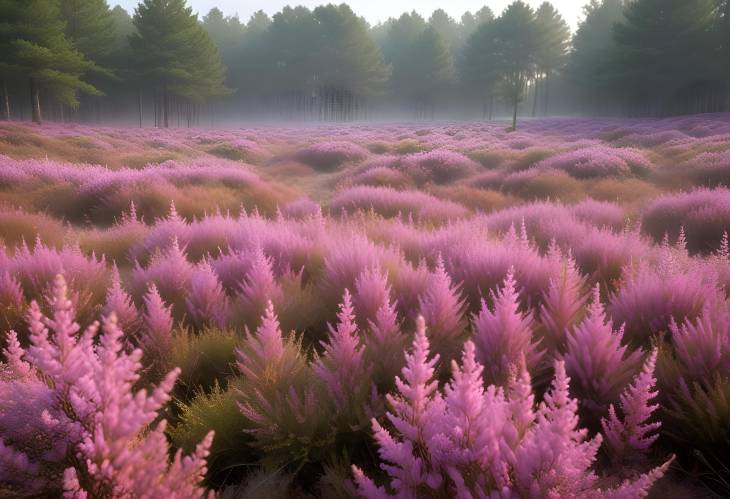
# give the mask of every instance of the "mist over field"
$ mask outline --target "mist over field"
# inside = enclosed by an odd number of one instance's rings
[[[100,0],[0,0],[0,493],[0,497],[137,498],[643,498],[710,498],[730,496],[730,132],[730,3],[726,0],[590,0],[577,22],[573,2],[456,2],[441,9],[409,2],[273,7],[239,20],[230,1],[197,15],[207,0],[127,0],[123,7]]]

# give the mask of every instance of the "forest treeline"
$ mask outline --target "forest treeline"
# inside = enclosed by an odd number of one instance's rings
[[[730,92],[730,0],[590,0],[575,34],[549,1],[535,9],[518,0],[498,14],[486,7],[455,20],[439,8],[427,19],[413,11],[372,27],[345,4],[315,7],[286,7],[271,17],[260,11],[244,22],[215,8],[201,18],[182,0],[142,0],[131,15],[119,6],[110,8],[105,0],[0,0],[0,79],[4,119],[99,121],[122,119],[163,127],[214,124],[223,120],[263,118],[338,121],[397,116],[424,119],[438,117],[491,118],[497,115],[546,115],[558,113],[611,114],[653,116],[727,110]]]

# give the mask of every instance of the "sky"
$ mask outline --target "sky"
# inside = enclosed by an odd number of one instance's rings
[[[397,17],[405,11],[415,10],[428,19],[433,9],[442,8],[450,15],[458,20],[465,11],[476,11],[486,4],[498,15],[513,0],[415,0],[409,1],[387,0],[348,0],[346,1],[358,15],[364,16],[372,25],[392,17]],[[254,11],[262,10],[271,15],[279,11],[284,5],[302,5],[313,7],[325,3],[342,3],[341,0],[272,0],[188,0],[188,4],[202,16],[216,6],[227,15],[237,14],[243,21],[247,20]],[[559,10],[572,29],[576,29],[579,19],[582,15],[582,6],[589,0],[552,0],[553,5]],[[110,5],[119,4],[132,14],[139,0],[109,0]],[[534,7],[538,7],[544,0],[526,0]]]

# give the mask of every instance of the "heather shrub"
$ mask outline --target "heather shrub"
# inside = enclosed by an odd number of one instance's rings
[[[652,168],[651,164],[639,150],[628,148],[617,148],[601,146],[593,146],[559,154],[538,163],[534,168],[541,169],[552,169],[564,171],[573,177],[581,179],[600,177],[620,177],[633,175],[640,176],[647,174]]]
[[[235,350],[241,341],[241,337],[232,331],[209,328],[194,334],[187,330],[177,331],[169,350],[169,356],[164,359],[165,366],[178,366],[180,370],[179,381],[175,390],[175,398],[185,401],[190,400],[198,391],[202,390],[208,393],[216,386],[226,389],[228,384],[228,377],[236,372],[235,363]]]
[[[335,170],[345,163],[359,161],[368,156],[368,151],[360,146],[351,142],[333,141],[319,142],[299,151],[295,155],[296,159],[308,165],[318,171],[326,172]]]
[[[391,187],[397,189],[403,189],[411,186],[412,182],[404,172],[396,169],[384,166],[376,166],[359,173],[348,179],[348,182],[354,185],[381,187]]]
[[[713,302],[717,297],[717,292],[711,279],[691,270],[663,271],[644,267],[634,270],[626,267],[622,284],[612,298],[608,309],[611,316],[616,323],[625,325],[625,333],[629,341],[635,345],[648,345],[653,335],[669,332],[672,321],[683,323],[686,319],[693,320],[702,312],[704,306]]]
[[[23,241],[33,241],[37,238],[50,247],[62,248],[67,235],[67,228],[59,221],[46,215],[27,212],[20,209],[14,209],[0,208],[0,240],[8,247],[12,248],[21,245]]]
[[[722,152],[708,152],[700,154],[680,167],[685,171],[687,175],[695,185],[707,187],[730,186],[730,150],[726,150]],[[672,172],[675,173],[685,173],[683,172]]]
[[[99,323],[93,324],[79,335],[80,327],[74,320],[74,307],[68,298],[65,280],[59,275],[55,281],[49,304],[53,312],[50,318],[45,318],[36,302],[32,302],[28,317],[31,345],[27,351],[22,350],[13,332],[4,354],[11,374],[0,381],[0,390],[21,399],[6,399],[0,411],[1,453],[0,480],[25,493],[66,494],[119,497],[153,495],[169,497],[191,497],[204,495],[200,483],[206,471],[206,460],[213,433],[207,434],[191,456],[183,458],[180,450],[169,462],[169,446],[165,437],[165,419],[149,428],[168,399],[179,371],[172,370],[148,396],[145,389],[133,394],[132,388],[140,377],[142,350],[124,351],[121,342],[123,335],[114,315],[104,319],[99,344],[94,346]],[[46,440],[46,447],[35,443]]]
[[[478,315],[474,315],[472,319],[474,332],[473,339],[476,349],[476,358],[485,368],[482,376],[489,385],[505,385],[512,370],[523,362],[530,372],[534,372],[544,352],[539,350],[539,346],[533,339],[535,324],[531,311],[524,312],[519,310],[520,303],[514,275],[514,269],[510,268],[501,290],[496,293],[492,292],[493,309],[490,309],[482,299],[482,308]]]
[[[642,229],[653,237],[655,241],[659,241],[668,233],[671,239],[676,239],[681,227],[685,228],[688,249],[693,253],[710,253],[717,248],[724,232],[730,230],[730,189],[724,188],[715,189],[699,189],[672,195],[661,196],[650,203],[644,211],[642,218]]]
[[[431,357],[424,324],[421,320],[401,378],[396,379],[397,393],[389,396],[388,426],[373,419],[372,426],[387,486],[379,486],[354,465],[354,477],[360,496],[371,498],[390,497],[391,492],[400,497],[454,495],[468,498],[475,494],[556,495],[587,497],[645,497],[652,484],[665,473],[670,461],[633,481],[626,480],[614,489],[600,489],[597,475],[590,469],[602,440],[601,434],[586,441],[587,432],[578,428],[577,401],[569,396],[569,381],[562,362],[555,363],[556,376],[550,389],[536,410],[529,375],[524,371],[511,379],[507,391],[492,385],[485,388],[482,378],[483,367],[476,361],[474,343],[466,342],[461,367],[454,361],[452,379],[441,392],[434,377],[438,356]]]
[[[589,184],[584,184],[590,197],[602,201],[629,203],[642,203],[658,195],[660,191],[657,187],[647,181],[636,178],[606,178],[595,180]]]
[[[608,319],[600,299],[600,289],[597,284],[593,293],[593,300],[588,309],[586,317],[580,324],[567,334],[564,358],[566,371],[573,378],[572,393],[580,402],[580,409],[585,421],[595,424],[608,412],[609,404],[618,403],[620,394],[637,370],[641,357],[641,352],[629,349],[623,340],[623,327],[615,331],[612,320]]]
[[[429,151],[407,155],[398,162],[397,167],[403,171],[418,184],[431,183],[441,184],[450,183],[471,175],[477,171],[477,165],[470,159],[458,153],[443,148]]]
[[[207,479],[211,484],[218,486],[232,482],[244,476],[246,471],[241,464],[255,459],[255,452],[250,446],[251,437],[243,430],[246,426],[246,420],[240,410],[237,400],[237,386],[241,384],[239,379],[229,380],[227,388],[223,388],[215,382],[209,390],[198,389],[189,395],[189,401],[175,400],[178,413],[175,425],[168,429],[167,433],[175,445],[187,452],[192,452],[197,444],[208,432],[213,431],[214,435],[210,450]]]
[[[400,191],[387,187],[371,187],[362,186],[351,188],[341,192],[334,197],[330,203],[330,209],[334,214],[344,210],[350,213],[361,210],[372,210],[376,213],[385,217],[412,217],[420,221],[436,223],[442,223],[448,220],[468,216],[468,210],[459,204],[449,201],[441,200],[420,191]]]
[[[395,154],[404,155],[417,153],[425,151],[429,149],[427,145],[420,141],[413,139],[402,139],[393,145],[391,149]]]
[[[335,431],[330,422],[331,407],[327,404],[316,384],[314,374],[301,349],[301,340],[293,335],[284,340],[272,305],[270,302],[260,325],[254,333],[249,333],[236,352],[238,367],[244,377],[238,391],[239,407],[246,420],[245,427],[252,440],[251,445],[258,450],[260,461],[267,467],[276,468],[284,466],[298,467],[309,461],[319,461],[319,455],[334,443]]]
[[[487,189],[481,189],[460,185],[452,186],[435,186],[429,189],[429,192],[440,199],[444,199],[461,204],[475,211],[480,211],[486,213],[506,208],[514,203],[514,199],[510,196],[495,190]]]
[[[559,170],[545,170],[532,169],[509,175],[503,181],[503,189],[512,194],[528,200],[541,199],[556,199],[564,201],[576,201],[585,197],[583,186],[581,182]]]

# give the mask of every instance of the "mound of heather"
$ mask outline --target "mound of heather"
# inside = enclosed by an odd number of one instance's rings
[[[330,203],[330,208],[333,213],[344,211],[351,212],[361,210],[372,210],[385,217],[392,217],[401,216],[412,217],[420,221],[442,222],[467,216],[469,211],[461,205],[450,201],[442,200],[420,191],[401,191],[386,187],[357,186],[346,190],[337,195]]]
[[[628,148],[617,148],[602,146],[591,146],[560,154],[537,163],[536,168],[561,170],[576,178],[583,179],[587,178],[620,177],[646,174],[651,168],[651,163],[639,150]]]
[[[359,161],[367,157],[368,151],[362,147],[351,142],[339,141],[326,141],[313,144],[299,151],[295,155],[296,159],[318,171],[331,171],[336,169],[346,163]]]
[[[692,191],[662,196],[656,199],[648,205],[643,214],[642,223],[643,230],[653,237],[656,241],[660,241],[667,233],[672,240],[677,238],[683,226],[686,236],[687,248],[692,252],[700,252],[704,253],[712,251],[718,247],[724,232],[730,230],[730,189],[726,188],[708,189],[701,188]]]
[[[417,153],[408,155],[399,162],[399,168],[410,176],[419,184],[430,183],[443,184],[452,182],[475,174],[478,169],[477,163],[462,154],[447,149],[437,149],[430,151]]]
[[[684,170],[694,184],[707,187],[730,186],[730,150],[720,152],[710,152],[701,154],[682,165],[679,169]]]
[[[259,144],[252,140],[240,138],[242,139],[235,139],[231,141],[218,144],[208,150],[209,154],[227,159],[255,164],[260,162],[267,156],[267,152]]]

